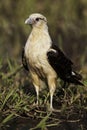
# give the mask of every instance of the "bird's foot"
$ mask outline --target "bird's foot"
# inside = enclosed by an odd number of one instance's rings
[[[62,111],[58,109],[54,109],[54,107],[52,112],[56,112],[60,113]]]
[[[49,110],[47,111],[54,112],[59,112],[60,114],[61,110],[57,109],[53,109],[55,108],[51,107],[47,109]]]

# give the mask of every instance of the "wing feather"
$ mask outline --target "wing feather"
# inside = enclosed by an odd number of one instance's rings
[[[72,71],[72,66],[73,64],[71,60],[67,58],[63,52],[55,45],[52,45],[52,46],[48,52],[47,54],[48,60],[51,65],[60,77],[61,78],[63,79],[70,75]]]
[[[28,68],[27,60],[25,55],[25,51],[23,47],[22,54],[22,63],[24,68],[28,71],[29,71],[29,66]]]
[[[72,83],[76,84],[83,85],[80,81],[82,78],[82,76],[74,71],[72,70],[73,62],[69,59],[67,57],[58,47],[58,46],[53,44],[47,53],[47,55],[48,61],[53,68],[56,72],[60,78],[66,82]]]

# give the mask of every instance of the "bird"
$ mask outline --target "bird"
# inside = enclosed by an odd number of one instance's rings
[[[23,65],[28,72],[29,70],[29,72],[31,76],[32,82],[34,86],[36,91],[37,99],[36,103],[38,106],[39,102],[39,95],[41,87],[41,81],[44,81],[48,85],[50,97],[50,110],[52,110],[54,109],[53,104],[53,98],[57,85],[57,79],[59,78],[63,80],[65,84],[66,83],[71,83],[84,86],[84,85],[81,80],[82,80],[82,76],[73,70],[73,63],[58,46],[57,44],[53,43],[49,33],[47,22],[47,18],[43,15],[39,13],[34,13],[30,15],[29,16],[25,21],[25,25],[26,24],[31,26],[31,31],[28,38],[26,43],[23,49],[22,56],[22,61]]]

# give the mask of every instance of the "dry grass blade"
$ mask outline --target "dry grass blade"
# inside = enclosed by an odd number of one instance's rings
[[[50,113],[48,114],[46,115],[48,116],[46,116],[38,123],[36,127],[30,129],[30,130],[34,130],[40,128],[42,129],[40,130],[46,130],[46,121],[50,118],[48,117],[52,114]]]

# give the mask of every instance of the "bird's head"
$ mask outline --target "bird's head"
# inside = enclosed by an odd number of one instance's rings
[[[32,14],[29,16],[30,17],[25,20],[25,24],[28,24],[32,26],[33,27],[41,28],[42,27],[47,24],[47,21],[46,16],[45,18],[42,14],[36,13]]]

